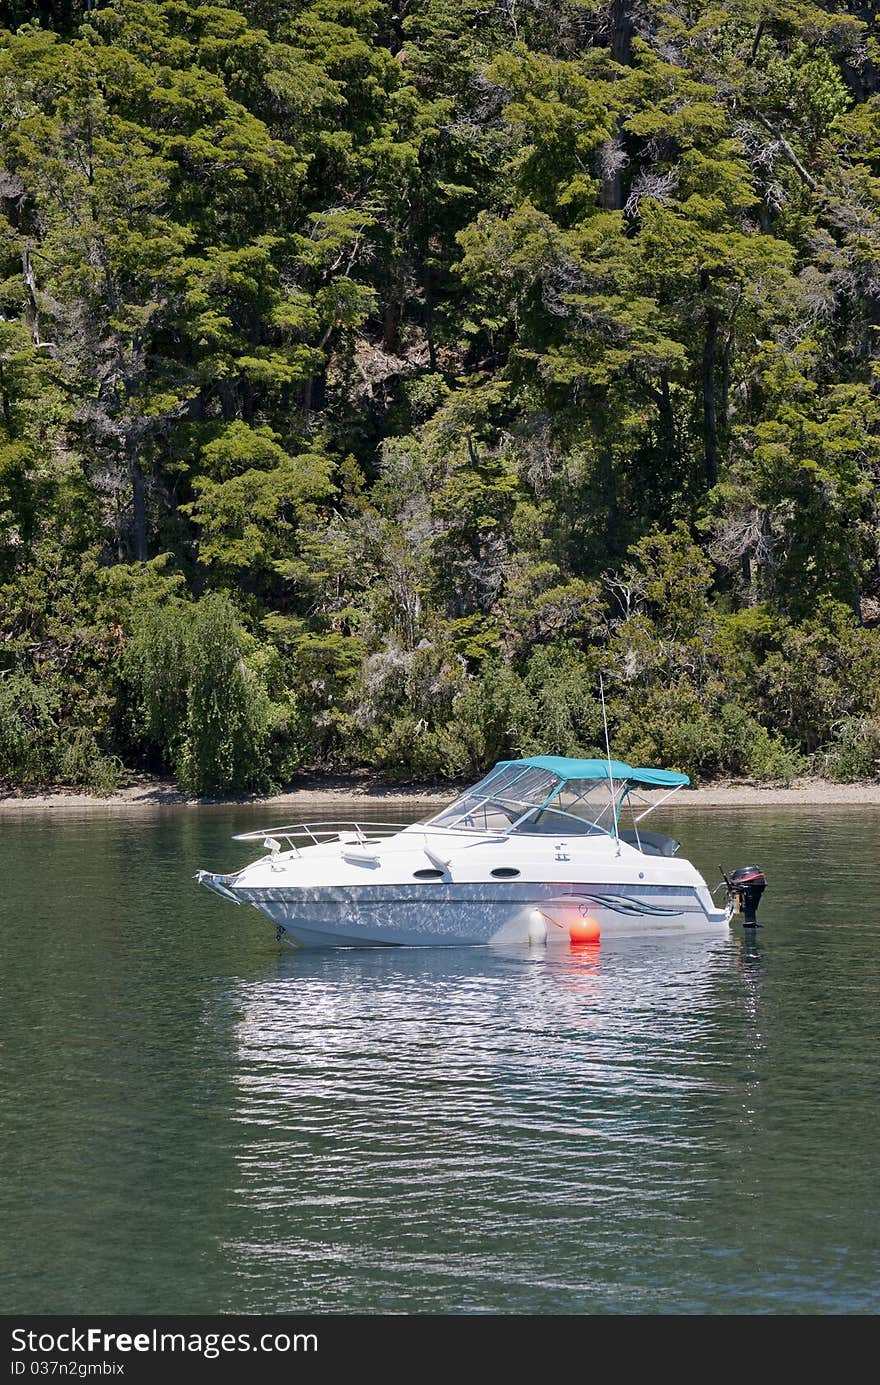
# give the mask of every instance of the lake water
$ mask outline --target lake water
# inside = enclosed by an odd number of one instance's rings
[[[228,837],[261,824],[267,812],[246,807],[129,814],[7,814],[0,824],[0,1311],[46,1313],[356,1312],[369,1313],[866,1313],[880,1310],[878,1210],[878,1000],[880,988],[880,810],[691,810],[662,817],[712,884],[724,866],[759,860],[769,876],[756,945],[737,926],[723,941],[644,939],[543,956],[486,949],[278,952],[267,920],[198,889],[190,878],[198,866],[232,870],[254,853]]]

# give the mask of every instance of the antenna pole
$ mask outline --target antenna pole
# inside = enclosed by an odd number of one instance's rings
[[[618,845],[619,852],[619,839],[618,834],[616,804],[613,784],[609,735],[604,690],[603,674],[600,672],[599,676],[600,692],[608,769],[609,790],[614,838]]]

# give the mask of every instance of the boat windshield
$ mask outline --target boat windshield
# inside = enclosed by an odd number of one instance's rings
[[[612,834],[621,795],[626,785],[615,781],[611,796],[608,779],[565,779],[549,770],[520,763],[499,766],[458,800],[428,821],[434,827],[480,832],[570,835]]]

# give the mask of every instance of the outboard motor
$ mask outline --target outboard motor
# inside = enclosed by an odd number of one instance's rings
[[[747,865],[734,870],[729,876],[722,871],[728,890],[728,899],[736,899],[737,911],[743,915],[743,924],[747,927],[757,927],[756,911],[766,886],[766,881],[762,869],[756,865]]]

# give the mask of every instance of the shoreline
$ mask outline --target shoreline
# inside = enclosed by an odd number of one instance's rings
[[[143,780],[104,797],[61,788],[0,796],[0,813],[87,811],[154,811],[170,808],[202,808],[251,807],[263,810],[294,809],[357,803],[365,807],[426,805],[439,806],[450,801],[467,786],[451,784],[393,785],[356,776],[311,777],[300,786],[281,794],[269,796],[194,797],[182,792],[171,781]],[[838,783],[820,779],[800,779],[786,787],[740,782],[723,782],[679,790],[668,801],[674,808],[709,807],[868,806],[880,808],[880,782]],[[647,803],[656,803],[666,796],[663,791],[642,790],[639,797]]]

